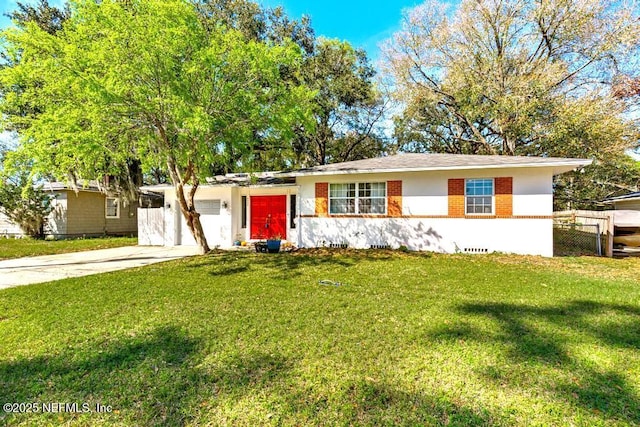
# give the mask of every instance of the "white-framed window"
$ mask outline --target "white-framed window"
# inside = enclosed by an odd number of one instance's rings
[[[111,218],[116,219],[120,217],[120,204],[118,198],[110,197],[106,197],[105,202],[105,218]]]
[[[465,213],[471,215],[478,214],[483,215],[489,215],[494,213],[494,179],[465,179]]]
[[[372,183],[351,183],[329,184],[329,214],[375,214],[384,215],[386,212],[386,182],[374,182]]]

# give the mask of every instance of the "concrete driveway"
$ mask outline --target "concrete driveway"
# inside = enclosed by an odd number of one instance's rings
[[[194,246],[163,247],[155,246],[130,246],[55,255],[37,256],[0,261],[0,290],[12,287],[101,273],[148,265],[198,254],[198,248]]]

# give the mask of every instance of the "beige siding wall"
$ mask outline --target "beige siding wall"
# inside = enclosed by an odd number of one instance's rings
[[[64,191],[55,194],[55,197],[52,201],[52,210],[47,218],[47,223],[45,226],[45,234],[52,236],[63,236],[67,234],[67,204],[68,192]],[[73,198],[74,194],[75,193],[70,192]]]
[[[96,192],[90,192],[82,191],[77,194],[70,191],[67,195],[67,234],[102,234],[106,232],[105,208],[104,195]]]
[[[137,229],[137,219],[136,215],[137,203],[131,203],[125,207],[120,204],[120,217],[116,219],[107,219],[105,216],[105,195],[95,192],[80,191],[77,195],[70,191],[67,195],[67,234],[123,234],[136,233]]]
[[[106,219],[106,230],[107,234],[135,234],[137,231],[137,214],[138,202],[129,202],[125,207],[121,201],[119,209],[120,209],[120,214],[118,219],[114,219],[110,218]],[[103,217],[104,215],[104,196],[103,198]]]

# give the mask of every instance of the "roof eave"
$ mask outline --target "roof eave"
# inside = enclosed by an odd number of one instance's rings
[[[227,183],[222,184],[202,184],[197,188],[265,188],[288,187],[297,187],[298,185],[294,183],[268,184],[249,184]],[[171,185],[159,187],[155,186],[144,186],[140,187],[140,190],[151,191],[157,192],[162,191],[173,190],[175,187]],[[191,185],[185,185],[185,188],[191,188]]]
[[[373,169],[359,169],[343,170],[321,171],[311,171],[307,172],[303,171],[284,172],[278,175],[281,177],[293,177],[316,176],[357,174],[417,172],[436,171],[468,170],[491,169],[533,168],[552,168],[554,175],[571,171],[591,164],[593,160],[585,159],[577,159],[574,161],[570,161],[547,163],[500,164],[482,165],[444,166],[430,167],[402,168],[383,169],[381,168]]]
[[[635,196],[637,197],[631,197],[623,198],[625,197],[607,199],[602,202],[603,203],[607,203],[607,204],[619,202],[634,201],[640,201],[640,196]]]

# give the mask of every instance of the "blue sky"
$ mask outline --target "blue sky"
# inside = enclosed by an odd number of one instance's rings
[[[0,14],[2,15],[0,18],[0,27],[4,28],[5,27],[10,24],[10,20],[4,16],[7,13],[16,9],[17,0],[0,0]],[[57,6],[60,6],[64,4],[64,0],[49,0],[49,4]],[[36,4],[39,2],[36,0],[18,0],[22,3],[31,4]]]
[[[288,16],[294,19],[299,19],[303,14],[311,17],[312,26],[317,35],[349,41],[352,45],[366,49],[371,59],[378,58],[378,44],[392,35],[399,27],[402,10],[420,4],[421,0],[271,0],[253,0],[267,7],[283,6]],[[15,9],[16,0],[0,0],[0,12],[4,14]],[[0,27],[8,26],[9,20],[3,16],[0,19]],[[63,4],[62,0],[50,0],[50,4],[58,5]],[[35,0],[23,0],[24,2],[35,3]]]
[[[303,15],[311,16],[311,23],[317,35],[349,41],[352,45],[366,49],[372,59],[378,57],[378,44],[389,37],[399,29],[401,17],[403,9],[412,7],[422,3],[418,0],[309,0],[263,0],[258,1],[265,6],[273,7],[279,5],[283,6],[288,16],[297,20]]]

